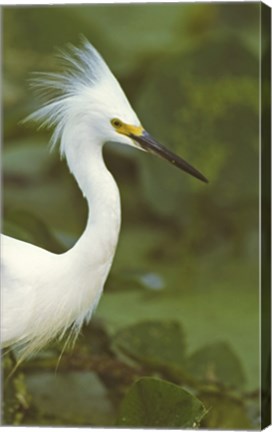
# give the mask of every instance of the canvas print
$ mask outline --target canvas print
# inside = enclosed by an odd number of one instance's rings
[[[3,189],[3,235],[1,239],[1,278],[2,424],[12,426],[74,426],[176,429],[259,430],[270,424],[271,405],[270,346],[270,178],[271,10],[262,3],[182,3],[101,4],[50,6],[2,7],[3,144],[2,149]]]

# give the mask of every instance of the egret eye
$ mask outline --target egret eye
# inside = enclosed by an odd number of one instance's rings
[[[116,118],[115,118],[111,120],[111,124],[116,128],[120,128],[123,124],[122,121]]]

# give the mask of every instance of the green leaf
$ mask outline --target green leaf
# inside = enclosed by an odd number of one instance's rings
[[[117,422],[118,426],[148,427],[159,428],[196,427],[206,412],[204,405],[195,397],[180,387],[169,382],[153,378],[142,378],[133,384],[122,403]]]
[[[211,382],[219,382],[231,387],[242,387],[245,383],[245,374],[240,360],[229,344],[222,342],[218,342],[207,345],[193,353],[188,360],[188,368],[195,378]]]
[[[180,368],[184,361],[185,349],[185,337],[181,325],[175,321],[144,321],[128,327],[119,331],[114,338],[113,343],[113,347],[117,350],[142,363],[155,368],[168,367]]]

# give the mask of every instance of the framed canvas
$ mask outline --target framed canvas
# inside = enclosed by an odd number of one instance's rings
[[[204,3],[153,3],[2,6],[2,122],[3,216],[1,306],[2,375],[2,424],[8,426],[58,426],[175,429],[197,428],[202,429],[260,430],[271,423],[271,50],[271,8],[260,2]]]

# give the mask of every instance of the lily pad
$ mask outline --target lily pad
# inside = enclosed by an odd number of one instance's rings
[[[180,387],[169,382],[153,378],[149,378],[145,377],[133,384],[122,403],[117,423],[118,426],[149,427],[156,428],[189,428],[196,427],[206,413],[205,408],[201,401]]]
[[[173,321],[144,321],[128,327],[119,331],[114,338],[113,343],[113,347],[116,351],[126,355],[131,358],[153,368],[180,368],[184,361],[186,345],[184,333],[180,323]]]
[[[245,383],[245,374],[240,359],[228,343],[222,342],[217,342],[207,345],[193,353],[188,360],[188,368],[195,378],[211,382],[219,382],[228,386],[235,387],[242,387]]]

